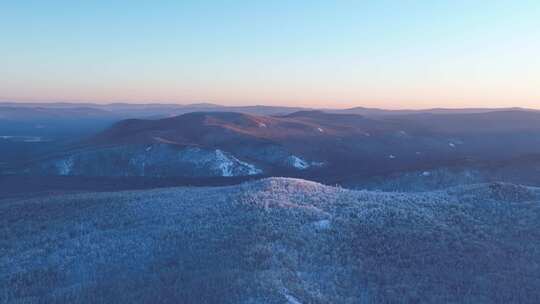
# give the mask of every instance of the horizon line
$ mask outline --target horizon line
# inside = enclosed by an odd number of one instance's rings
[[[447,107],[443,106],[429,107],[410,107],[396,108],[374,107],[358,105],[347,107],[331,107],[323,106],[324,107],[309,106],[272,105],[257,103],[246,105],[229,105],[216,103],[207,101],[184,103],[171,101],[170,102],[132,101],[109,101],[105,102],[95,101],[67,101],[23,100],[12,100],[0,98],[0,104],[13,104],[30,105],[34,104],[45,105],[61,104],[66,105],[75,105],[79,104],[84,105],[106,106],[119,105],[157,106],[177,106],[186,107],[190,106],[227,107],[233,108],[252,107],[297,108],[302,109],[325,110],[346,110],[357,109],[394,111],[418,111],[441,110],[470,110],[474,109],[483,110],[502,110],[506,109],[511,110],[540,110],[540,108],[515,106],[504,106],[484,107],[480,106],[462,107]]]

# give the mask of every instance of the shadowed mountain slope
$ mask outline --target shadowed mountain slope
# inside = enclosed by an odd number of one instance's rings
[[[395,115],[384,117],[372,117],[353,114],[340,114],[317,111],[302,111],[276,116],[269,116],[230,112],[195,112],[162,119],[130,119],[121,121],[102,132],[80,141],[78,145],[24,164],[14,164],[11,173],[40,175],[182,177],[222,177],[255,175],[299,177],[324,181],[338,181],[416,171],[433,170],[465,163],[485,165],[540,154],[540,113],[532,111],[502,110],[482,113],[424,114]]]
[[[165,141],[173,143],[192,145],[198,145],[222,143],[237,139],[269,140],[279,142],[293,140],[335,136],[349,136],[361,134],[371,130],[386,130],[390,131],[395,128],[395,124],[369,119],[358,115],[340,114],[331,114],[318,111],[304,111],[282,116],[264,116],[230,112],[196,112],[159,120],[128,120],[117,123],[108,130],[97,136],[95,140],[99,143],[124,143],[143,142],[147,143]]]

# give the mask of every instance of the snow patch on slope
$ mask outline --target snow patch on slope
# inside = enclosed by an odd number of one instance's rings
[[[237,160],[239,163],[247,169],[247,175],[253,175],[262,174],[263,172],[262,170],[257,168],[252,164],[251,164]]]
[[[322,167],[326,165],[326,163],[325,162],[313,161],[312,161],[310,165],[314,167]]]
[[[330,229],[331,225],[331,224],[330,220],[324,219],[325,220],[321,220],[314,223],[314,226],[319,230],[326,230]]]
[[[294,155],[290,155],[287,160],[290,165],[295,168],[300,170],[304,170],[310,167],[309,163],[304,160],[301,158]]]
[[[227,155],[221,150],[217,149],[215,152],[215,157],[216,165],[220,172],[221,172],[221,176],[227,177],[241,175],[252,175],[261,174],[263,170],[257,169],[254,165],[241,161],[233,156],[231,155]],[[240,171],[244,174],[239,174],[234,171]]]
[[[46,142],[51,141],[39,136],[20,136],[4,135],[0,135],[0,140],[4,140],[13,142],[17,142],[34,143]]]
[[[74,161],[72,157],[68,157],[70,158],[62,159],[60,160],[55,163],[56,168],[59,175],[70,175],[72,172],[74,164]]]
[[[218,168],[221,170],[221,176],[227,177],[232,176],[233,176],[232,169],[234,165],[232,161],[227,157],[225,155],[222,151],[218,149],[219,150],[215,150],[215,154]]]
[[[288,304],[302,304],[297,298],[291,295],[289,290],[287,288],[283,288],[281,292],[282,294],[286,299]]]

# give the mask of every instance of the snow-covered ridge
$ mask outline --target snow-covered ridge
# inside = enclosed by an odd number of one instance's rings
[[[264,173],[257,165],[238,158],[232,154],[220,149],[206,149],[195,147],[179,148],[166,144],[155,144],[151,145],[113,147],[91,150],[85,150],[79,151],[41,163],[28,170],[39,170],[40,174],[81,176],[140,176],[157,177],[178,176],[197,177],[216,176],[227,177],[256,175]]]
[[[216,165],[221,172],[221,176],[226,177],[241,175],[254,175],[261,174],[262,170],[259,169],[253,165],[242,161],[231,155],[227,155],[220,149],[215,150],[216,161]]]
[[[86,303],[154,303],[157,294],[162,302],[176,303],[180,299],[187,303],[338,303],[342,304],[420,302],[476,303],[480,297],[488,303],[499,303],[501,299],[539,299],[537,271],[534,265],[540,258],[537,233],[539,225],[538,190],[507,184],[488,184],[420,194],[392,193],[347,190],[298,179],[269,178],[226,187],[191,187],[99,193],[84,193],[17,199],[0,204],[0,213],[4,222],[5,237],[2,241],[2,275],[0,279],[0,303],[21,303],[37,297],[56,303],[69,303],[76,299],[90,299]],[[501,264],[506,279],[501,281]],[[420,275],[423,280],[419,287],[417,279]],[[102,298],[100,288],[107,288]],[[44,240],[48,250],[43,250]]]

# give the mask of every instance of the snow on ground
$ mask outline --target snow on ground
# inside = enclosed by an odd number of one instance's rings
[[[57,171],[59,175],[69,175],[72,173],[74,162],[73,158],[69,157],[69,158],[58,160],[60,161],[57,161],[55,165],[56,165]]]
[[[290,294],[290,291],[286,288],[282,288],[281,294],[286,298],[288,304],[302,304],[298,299]]]
[[[221,173],[221,176],[225,177],[229,177],[237,175],[244,175],[242,174],[235,174],[235,169],[241,169],[245,170],[247,175],[252,175],[261,174],[263,170],[257,169],[254,165],[241,161],[233,156],[228,156],[220,149],[215,150],[215,154],[217,166]]]
[[[247,175],[253,175],[262,174],[263,172],[262,170],[257,168],[252,164],[247,163],[239,160],[233,157],[237,162],[245,168],[247,169]]]
[[[309,168],[310,166],[307,162],[299,157],[295,156],[296,155],[292,155],[288,157],[288,160],[289,162],[294,168],[302,170]]]
[[[234,165],[233,163],[221,150],[217,149],[218,150],[215,150],[216,161],[218,162],[218,166],[221,171],[221,175],[225,177],[229,177],[234,175],[233,174],[232,170]]]
[[[129,148],[121,147],[108,148],[97,150],[79,152],[53,159],[31,169],[58,175],[116,176],[222,176],[226,177],[235,176],[257,175],[263,173],[256,165],[239,159],[226,151],[210,149],[190,148],[179,149],[163,144],[154,144]]]
[[[330,220],[328,220],[324,219],[326,220],[321,220],[314,223],[315,227],[320,230],[326,230],[330,228],[331,227],[331,223]]]
[[[326,163],[325,162],[321,162],[313,161],[310,165],[314,167],[321,167],[325,166]]]
[[[21,137],[21,138],[23,142],[32,143],[42,142],[47,141],[40,137],[33,136],[29,136],[27,137]]]
[[[285,296],[289,304],[303,304],[296,299],[296,298],[291,295],[287,294],[283,295]]]
[[[0,303],[25,303],[37,301],[47,303],[152,303],[156,302],[211,303],[320,303],[538,303],[540,279],[537,274],[539,213],[538,190],[507,184],[485,184],[424,193],[391,193],[347,190],[296,179],[271,178],[225,187],[188,187],[107,193],[83,193],[0,202],[4,231],[1,249]],[[330,229],[322,231],[312,227],[317,223],[324,227],[331,218]]]
[[[18,136],[6,135],[2,135],[1,137],[0,135],[0,139],[8,141],[17,142],[35,143],[51,141],[38,136]]]

